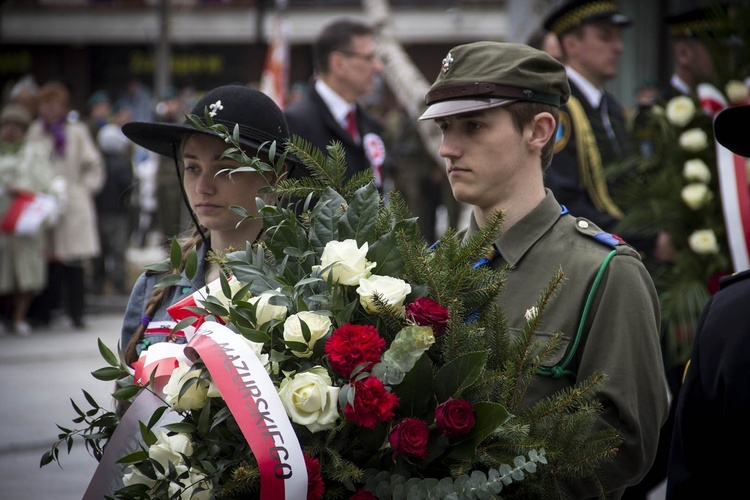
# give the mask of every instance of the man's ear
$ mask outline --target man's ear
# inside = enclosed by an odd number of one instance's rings
[[[534,116],[532,123],[532,133],[530,139],[530,145],[536,148],[540,149],[546,145],[554,134],[556,130],[556,122],[551,113],[543,112]]]

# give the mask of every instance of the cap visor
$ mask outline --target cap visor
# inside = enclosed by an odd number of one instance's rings
[[[746,105],[727,108],[717,115],[714,124],[714,131],[716,139],[720,144],[734,153],[746,157],[750,157],[750,141],[748,141],[747,126],[750,121],[750,105]]]
[[[424,113],[419,117],[419,121],[439,118],[459,114],[478,111],[506,105],[517,101],[517,99],[510,99],[490,98],[488,99],[475,99],[471,100],[465,99],[457,99],[440,102],[430,105]]]

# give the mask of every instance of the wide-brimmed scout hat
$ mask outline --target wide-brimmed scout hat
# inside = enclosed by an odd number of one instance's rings
[[[523,44],[484,41],[461,45],[451,49],[444,59],[437,78],[426,94],[425,103],[428,107],[419,120],[433,119],[502,106],[519,101],[538,102],[558,107],[568,100],[570,90],[565,69],[561,63],[546,53]]]
[[[630,19],[618,10],[616,2],[611,0],[573,0],[562,5],[548,15],[543,24],[544,29],[555,33],[558,37],[578,27],[586,24],[601,23],[614,24],[620,26],[627,26],[631,24]]]
[[[226,125],[231,135],[236,124],[239,126],[239,142],[242,146],[258,151],[265,142],[266,153],[271,141],[276,141],[276,158],[284,152],[284,144],[290,137],[288,126],[282,111],[273,100],[258,90],[240,85],[228,85],[216,88],[207,93],[199,100],[190,113],[197,116],[202,123],[206,125],[205,112],[209,113],[214,123]],[[210,129],[197,130],[186,121],[181,124],[150,122],[129,122],[122,126],[123,133],[133,142],[149,150],[165,156],[172,157],[174,152],[186,135],[196,133],[219,136]]]
[[[714,131],[716,140],[722,145],[734,153],[746,157],[750,157],[750,134],[747,132],[750,121],[750,105],[743,105],[727,108],[719,113],[714,122]]]

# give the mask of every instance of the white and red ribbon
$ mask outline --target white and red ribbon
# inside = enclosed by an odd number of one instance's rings
[[[202,360],[251,448],[258,463],[261,475],[261,500],[294,500],[306,498],[308,478],[303,454],[299,442],[276,389],[261,362],[241,336],[219,323],[205,321],[185,349],[186,354],[192,361]]]
[[[729,248],[733,264],[733,270],[737,272],[750,269],[750,190],[747,177],[746,159],[733,153],[716,142],[717,169],[721,194],[722,205]],[[715,118],[717,114],[728,106],[727,101],[715,87],[709,84],[701,84],[696,87],[701,106],[706,113]]]

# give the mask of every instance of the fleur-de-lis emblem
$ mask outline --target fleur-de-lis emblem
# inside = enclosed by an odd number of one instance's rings
[[[217,100],[216,102],[210,105],[209,106],[209,116],[214,117],[215,117],[218,112],[218,111],[223,110],[223,105],[221,104],[221,100]]]
[[[448,54],[442,61],[442,70],[443,74],[447,73],[450,68],[450,66],[453,61],[453,59],[450,53],[448,53]]]

